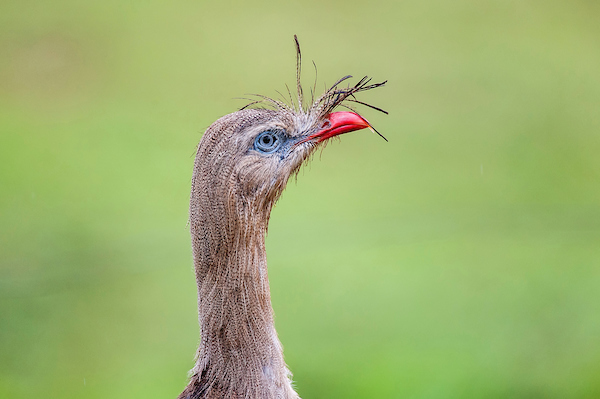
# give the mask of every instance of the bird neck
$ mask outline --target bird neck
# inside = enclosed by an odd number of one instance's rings
[[[198,287],[199,321],[201,333],[201,341],[190,383],[180,398],[244,397],[255,398],[299,398],[291,386],[290,373],[285,364],[281,345],[276,333],[270,297],[265,246],[265,237],[271,207],[245,203],[228,203],[225,199],[233,196],[219,195],[219,190],[214,187],[193,187],[190,211],[190,224],[196,276]]]

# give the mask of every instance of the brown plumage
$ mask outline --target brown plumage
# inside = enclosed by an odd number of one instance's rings
[[[267,272],[265,237],[271,210],[284,189],[290,176],[296,173],[319,145],[331,137],[349,131],[373,127],[355,112],[332,112],[346,101],[357,101],[353,96],[358,92],[380,86],[385,83],[371,84],[366,77],[353,87],[339,88],[342,79],[309,106],[304,107],[300,77],[300,50],[296,40],[298,60],[297,67],[297,104],[289,104],[262,96],[250,105],[270,105],[273,109],[247,108],[222,117],[207,129],[198,147],[193,174],[190,207],[190,227],[197,284],[201,341],[189,384],[180,395],[180,399],[211,398],[299,398],[291,383],[291,375],[284,361],[281,345],[275,332]]]

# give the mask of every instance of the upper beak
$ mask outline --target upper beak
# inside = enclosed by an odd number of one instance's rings
[[[329,114],[328,118],[323,124],[321,130],[320,130],[301,141],[303,142],[311,140],[315,140],[317,143],[337,135],[366,128],[372,128],[369,122],[359,115],[353,112],[334,112]]]

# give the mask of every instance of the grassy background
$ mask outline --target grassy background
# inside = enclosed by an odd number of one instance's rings
[[[103,2],[4,0],[0,6],[0,398],[174,398],[183,389],[198,340],[196,297],[186,220],[193,151],[206,126],[244,104],[233,98],[248,93],[275,94],[294,79],[293,33],[298,34],[303,47],[307,86],[315,76],[309,60],[317,62],[321,86],[347,73],[389,80],[389,85],[361,97],[390,111],[389,117],[366,109],[364,113],[390,140],[388,144],[368,132],[352,133],[328,148],[289,187],[273,213],[267,245],[277,327],[300,394],[308,398],[600,398],[600,78],[600,3],[591,0],[539,1],[494,0],[249,3],[185,1]]]

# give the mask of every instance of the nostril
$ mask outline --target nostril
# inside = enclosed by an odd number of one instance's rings
[[[327,129],[331,127],[331,124],[329,120],[328,119],[326,120],[322,123],[320,128],[323,129]]]

